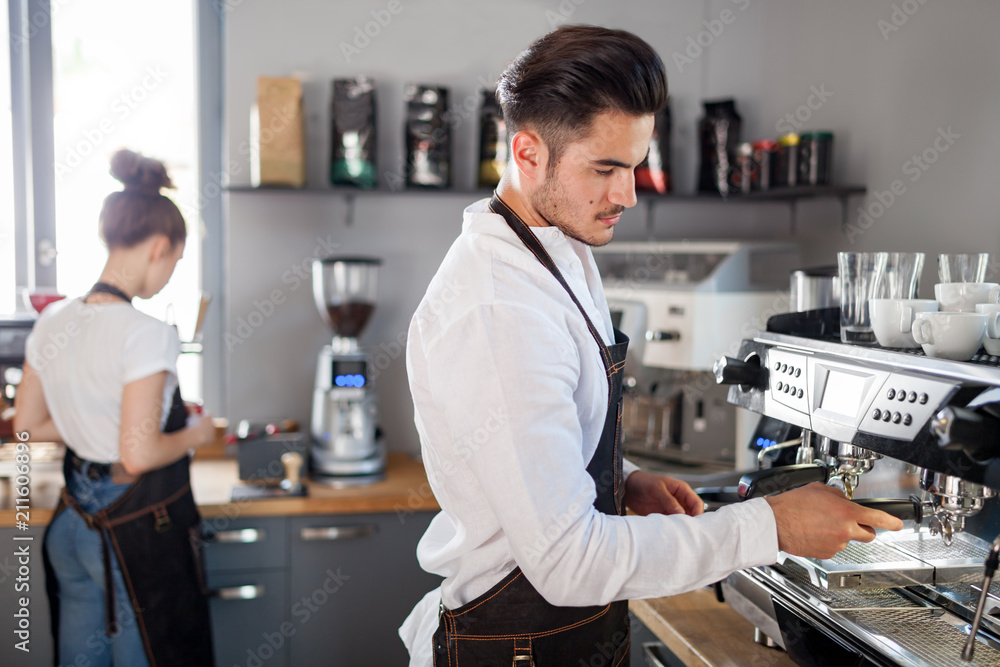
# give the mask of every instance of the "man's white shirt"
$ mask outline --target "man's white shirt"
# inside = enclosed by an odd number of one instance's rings
[[[452,610],[478,597],[518,566],[543,597],[554,605],[583,606],[681,593],[717,581],[736,569],[775,562],[778,550],[775,520],[768,504],[761,498],[700,516],[608,516],[593,508],[597,488],[585,469],[597,447],[608,406],[608,381],[596,341],[566,291],[483,199],[465,209],[462,231],[442,262],[411,322],[407,345],[407,369],[424,464],[431,487],[442,508],[418,544],[417,555],[422,568],[445,578],[440,590],[432,591],[418,604],[399,631],[411,654],[411,665],[432,665],[431,637],[436,628],[439,602]],[[611,320],[598,270],[589,247],[553,227],[531,227],[608,345],[613,341]],[[636,469],[626,461],[625,476]]]

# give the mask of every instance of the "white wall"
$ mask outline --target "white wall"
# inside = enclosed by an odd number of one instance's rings
[[[1000,59],[1000,5],[984,0],[896,2],[918,10],[884,40],[877,21],[891,21],[892,3],[855,0],[832,2],[781,0],[553,0],[549,1],[403,0],[402,10],[348,63],[340,47],[390,4],[384,1],[243,0],[226,12],[225,81],[226,156],[233,185],[249,183],[249,166],[240,148],[247,136],[256,75],[299,75],[305,80],[309,183],[323,184],[328,156],[328,86],[331,78],[366,73],[378,81],[380,172],[398,171],[402,147],[402,88],[406,81],[449,85],[455,105],[476,94],[480,79],[493,80],[511,58],[565,14],[570,21],[628,29],[648,40],[666,61],[674,115],[674,173],[678,191],[690,193],[696,180],[696,125],[702,99],[736,96],[747,139],[777,135],[777,122],[808,101],[812,86],[832,93],[803,127],[835,131],[835,178],[885,192],[897,178],[906,189],[872,225],[849,238],[840,230],[840,209],[834,200],[799,204],[797,234],[808,264],[833,263],[838,249],[876,249],[938,251],[986,250],[1000,253],[1000,239],[992,204],[1000,131],[993,118],[1000,106],[996,72]],[[437,196],[421,193],[357,197],[353,226],[346,226],[343,198],[315,193],[232,193],[227,196],[225,329],[231,333],[275,289],[285,301],[226,356],[226,417],[292,417],[308,421],[315,355],[329,335],[314,308],[308,283],[297,285],[291,268],[318,254],[371,254],[384,258],[379,305],[362,342],[386,354],[387,367],[378,379],[382,418],[391,449],[417,451],[403,358],[395,352],[424,288],[459,229],[462,209],[474,196],[460,193]],[[666,204],[656,208],[656,237],[788,237],[788,208],[783,205]],[[473,184],[478,125],[474,115],[454,128],[456,187],[467,191]],[[911,156],[932,147],[939,128],[950,128],[960,136],[915,183],[902,169]],[[629,212],[618,234],[623,238],[646,238],[644,214]],[[720,34],[699,36],[706,46],[687,63],[676,60],[706,28],[704,20]],[[935,261],[929,254],[924,291],[935,281]],[[852,211],[877,199],[852,198]]]

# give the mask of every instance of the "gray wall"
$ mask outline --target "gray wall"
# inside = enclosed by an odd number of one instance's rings
[[[1000,251],[1000,236],[992,206],[1000,126],[994,119],[1000,105],[996,72],[1000,59],[1000,5],[986,0],[939,2],[898,1],[893,31],[893,2],[763,0],[553,0],[549,1],[403,0],[400,11],[348,63],[341,48],[391,3],[380,1],[245,0],[229,3],[225,18],[225,159],[232,185],[249,183],[249,166],[240,148],[247,138],[256,75],[300,75],[305,83],[309,182],[324,183],[329,139],[327,116],[329,79],[365,73],[378,79],[381,177],[400,170],[402,86],[406,81],[449,85],[456,106],[475,95],[481,80],[493,81],[510,58],[562,20],[629,29],[650,41],[667,63],[674,116],[674,173],[678,191],[691,192],[696,175],[696,125],[701,100],[735,95],[748,139],[777,135],[786,113],[809,117],[803,128],[834,130],[836,135],[835,180],[868,185],[871,195],[851,200],[851,238],[841,230],[839,205],[831,200],[800,203],[796,236],[808,264],[833,263],[837,250],[912,250],[930,253],[922,291],[928,292],[936,277],[933,252],[974,250]],[[424,288],[460,227],[461,209],[476,196],[459,192],[436,196],[422,193],[358,196],[352,225],[345,224],[347,209],[342,197],[311,193],[233,193],[227,194],[225,331],[238,336],[240,319],[259,309],[251,335],[225,352],[226,417],[292,417],[307,423],[316,353],[329,336],[313,305],[309,283],[298,284],[292,268],[318,254],[371,254],[384,258],[379,306],[362,342],[385,354],[378,383],[382,418],[391,450],[418,450],[402,357],[397,346]],[[790,210],[785,205],[659,204],[654,225],[656,238],[709,237],[788,238]],[[478,127],[473,114],[454,129],[457,189],[472,189]],[[939,128],[959,136],[915,182],[906,162],[934,146]],[[858,221],[857,208],[878,204],[874,191],[888,191],[896,179],[904,190],[872,223]],[[647,238],[644,215],[629,211],[619,229],[619,238]],[[272,310],[264,301],[276,289],[283,302]],[[813,88],[824,91],[825,101],[809,97]]]

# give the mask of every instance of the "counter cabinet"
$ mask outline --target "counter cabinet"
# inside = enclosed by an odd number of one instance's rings
[[[204,540],[201,547],[210,602],[216,663],[224,666],[273,667],[324,665],[406,665],[407,653],[396,631],[415,603],[441,581],[418,568],[415,553],[417,543],[435,514],[431,511],[391,513],[253,517],[235,519],[205,518],[203,524]],[[52,665],[52,640],[41,551],[44,525],[23,532],[13,528],[0,528],[0,651],[0,665],[47,666]],[[21,544],[31,545],[29,602],[30,654],[14,648],[19,593],[14,592],[18,567],[15,549]],[[13,541],[15,536],[32,536],[32,541]]]

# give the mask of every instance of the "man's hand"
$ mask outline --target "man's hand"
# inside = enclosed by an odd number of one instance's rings
[[[624,499],[626,506],[636,514],[644,516],[650,514],[684,514],[695,516],[704,513],[704,503],[687,483],[664,476],[639,470],[633,472],[626,478]]]
[[[898,530],[904,526],[900,519],[881,511],[861,506],[848,501],[841,490],[816,482],[793,490],[766,498],[774,514],[777,526],[779,548],[787,553],[799,556],[824,559],[833,557],[836,553],[844,549],[851,540],[870,542],[875,539],[875,528]]]

